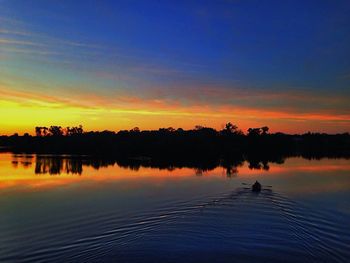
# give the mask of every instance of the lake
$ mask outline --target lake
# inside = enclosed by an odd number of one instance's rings
[[[103,262],[253,262],[350,262],[350,161],[345,159],[332,159],[310,160],[299,158],[287,158],[282,162],[258,164],[241,163],[229,168],[220,165],[212,169],[180,167],[162,167],[139,165],[123,165],[111,160],[94,160],[87,156],[19,155],[0,153],[0,262],[74,262],[78,261]],[[264,186],[260,193],[254,193],[249,189],[256,179]]]

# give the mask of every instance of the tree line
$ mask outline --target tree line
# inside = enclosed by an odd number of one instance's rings
[[[80,135],[84,133],[83,126],[79,124],[79,126],[68,127],[56,126],[44,127],[46,126],[39,126],[35,127],[35,136],[65,136]],[[225,124],[225,127],[219,133],[223,134],[244,135],[243,131],[241,130],[235,125],[229,122]],[[268,134],[269,128],[266,126],[259,128],[249,128],[247,131],[247,135],[250,136],[264,135]],[[199,125],[196,125],[194,129],[195,131],[218,132],[215,129]],[[158,132],[184,132],[184,129],[180,128],[176,129],[172,127],[166,128],[159,128]],[[140,127],[135,127],[128,131],[131,132],[141,132]],[[113,131],[109,131],[105,130],[104,133],[114,133]],[[126,130],[122,130],[121,133],[129,132]],[[24,136],[30,136],[27,132]],[[16,136],[18,135],[16,132]]]
[[[35,127],[35,135],[38,136],[61,136],[65,135],[66,136],[79,135],[83,134],[83,126],[81,125],[77,126],[63,128],[60,126],[40,127],[39,126]]]
[[[17,134],[10,136],[0,136],[0,148],[14,152],[33,153],[83,154],[105,156],[112,156],[120,159],[141,158],[150,158],[154,160],[175,160],[179,163],[189,159],[206,163],[213,160],[232,159],[248,159],[270,160],[291,156],[302,156],[308,158],[335,157],[350,157],[350,137],[349,133],[331,135],[322,133],[310,133],[291,135],[278,132],[270,134],[268,126],[249,128],[245,133],[230,121],[220,130],[197,125],[194,129],[186,130],[180,128],[176,129],[171,127],[154,130],[141,130],[137,127],[130,130],[112,131],[85,131],[81,125],[70,127],[53,126],[47,127],[35,127],[35,137],[28,134],[21,136]]]

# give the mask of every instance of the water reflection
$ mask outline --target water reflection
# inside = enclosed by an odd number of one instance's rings
[[[12,165],[15,169],[16,168],[20,165],[24,167],[24,168],[28,168],[32,166],[32,162],[34,157],[35,156],[26,154],[20,155],[15,155],[15,153],[12,157]]]
[[[249,170],[254,170],[268,172],[271,164],[281,165],[285,163],[286,157],[280,156],[276,156],[268,158],[263,158],[255,156],[236,157],[231,159],[211,160],[163,160],[153,160],[149,158],[139,157],[141,158],[119,159],[95,158],[88,156],[60,155],[25,155],[13,154],[11,163],[13,168],[23,167],[24,168],[31,168],[33,161],[35,164],[34,174],[41,174],[57,175],[62,174],[73,174],[82,175],[84,167],[91,167],[96,170],[103,168],[116,166],[137,172],[142,168],[147,168],[167,171],[172,172],[179,169],[185,168],[192,169],[195,175],[200,176],[208,172],[213,171],[219,167],[223,170],[227,177],[233,177],[237,176],[241,167],[246,163]],[[315,158],[303,158],[307,160],[312,160]]]
[[[60,174],[63,172],[67,174],[81,174],[83,170],[83,164],[81,159],[73,158],[67,158],[53,157],[41,156],[37,156],[35,166],[35,174],[45,174],[49,173],[51,175],[55,175]]]
[[[260,170],[269,171],[271,163],[283,164],[285,160],[283,158],[268,160],[260,160],[256,158],[241,158],[226,160],[208,160],[182,161],[177,161],[153,160],[145,158],[123,159],[105,159],[93,158],[86,156],[52,155],[17,155],[12,155],[12,164],[13,168],[17,168],[21,166],[25,168],[31,167],[33,162],[35,163],[34,174],[43,174],[58,175],[62,173],[67,174],[77,174],[82,175],[84,167],[91,167],[97,170],[103,168],[116,165],[123,168],[129,169],[133,171],[138,171],[142,168],[149,168],[162,170],[166,170],[170,172],[176,169],[187,168],[193,169],[194,173],[199,176],[206,172],[212,171],[218,168],[223,168],[228,178],[237,175],[239,172],[239,167],[243,166],[244,162],[248,162],[248,168],[252,170]]]
[[[97,261],[144,262],[145,257],[150,262],[214,262],[220,254],[225,262],[231,262],[233,258],[246,262],[262,261],[271,262],[285,262],[285,254],[291,262],[335,262],[344,262],[349,256],[349,223],[350,166],[349,159],[335,159],[309,160],[301,158],[271,158],[260,159],[253,156],[228,160],[159,161],[143,158],[125,160],[95,159],[86,156],[22,155],[0,154],[0,262],[54,262]],[[253,194],[248,185],[258,179],[264,185],[260,194]],[[184,260],[185,253],[192,257]]]
[[[290,158],[279,157],[259,159],[255,156],[225,160],[152,160],[148,158],[122,159],[98,159],[87,156],[57,155],[15,155],[9,153],[0,155],[0,189],[12,189],[16,188],[26,190],[43,189],[62,186],[66,186],[74,184],[91,183],[94,187],[103,182],[115,182],[128,181],[132,183],[146,179],[150,182],[158,184],[164,181],[179,178],[206,178],[233,179],[237,182],[246,182],[250,183],[256,180],[260,180],[265,184],[283,188],[287,191],[295,193],[300,192],[306,192],[332,191],[350,189],[350,182],[349,178],[350,170],[349,159],[333,159],[311,160],[298,157]]]

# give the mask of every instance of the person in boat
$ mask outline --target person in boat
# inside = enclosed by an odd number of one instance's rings
[[[257,180],[252,186],[252,191],[255,192],[260,192],[261,190],[261,185]]]

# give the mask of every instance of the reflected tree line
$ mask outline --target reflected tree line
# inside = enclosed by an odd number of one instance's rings
[[[284,158],[267,160],[265,159],[246,159],[242,156],[239,158],[227,160],[228,159],[208,160],[169,160],[157,160],[146,158],[114,159],[100,158],[85,156],[71,156],[49,155],[18,155],[14,154],[12,160],[13,167],[17,168],[20,165],[26,168],[31,167],[34,163],[35,167],[34,170],[35,174],[43,174],[58,175],[62,173],[69,174],[76,174],[81,175],[83,172],[83,167],[91,167],[97,170],[101,168],[117,165],[123,168],[137,171],[141,168],[148,168],[172,171],[176,169],[187,168],[193,169],[196,175],[201,175],[205,172],[209,172],[219,167],[225,169],[227,177],[231,177],[239,173],[239,167],[243,166],[246,161],[249,169],[262,170],[269,171],[269,163],[284,163]]]
[[[81,175],[83,170],[83,168],[81,160],[73,158],[68,159],[64,158],[54,157],[41,157],[37,156],[35,164],[35,174],[47,174],[54,175],[64,173],[70,174],[70,173],[74,174],[78,174]]]

